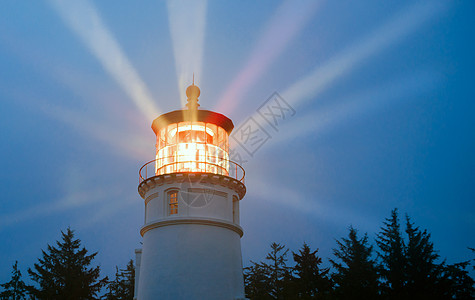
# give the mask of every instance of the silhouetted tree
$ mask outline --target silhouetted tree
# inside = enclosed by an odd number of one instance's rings
[[[329,277],[329,268],[321,268],[322,260],[321,258],[317,256],[318,249],[312,252],[310,248],[305,242],[298,254],[293,252],[293,258],[296,263],[294,270],[296,277],[293,279],[296,299],[327,299],[332,289],[332,283]]]
[[[277,243],[271,243],[271,251],[267,254],[266,259],[269,263],[264,263],[265,268],[268,270],[270,291],[270,295],[275,299],[283,299],[284,280],[289,270],[286,264],[287,258],[288,249],[285,249],[285,245],[281,245]]]
[[[406,280],[406,270],[405,270],[407,263],[405,255],[405,245],[401,234],[397,208],[391,211],[391,217],[386,219],[381,228],[381,232],[377,235],[376,242],[381,251],[378,253],[381,262],[379,266],[379,271],[382,278],[382,293],[386,299],[407,299],[407,295],[405,290]]]
[[[475,254],[475,248],[468,247],[469,250],[474,254]],[[475,270],[475,263],[473,263],[473,267],[472,265],[473,270]],[[473,262],[475,262],[475,258],[470,260]]]
[[[39,287],[31,287],[30,292],[37,299],[57,300],[96,299],[97,294],[106,283],[108,278],[99,279],[100,273],[100,266],[89,268],[97,252],[89,255],[87,251],[83,246],[81,250],[81,241],[78,239],[74,239],[74,232],[68,227],[66,233],[62,232],[62,241],[56,241],[56,247],[48,245],[47,251],[42,250],[42,258],[38,258],[38,263],[34,263],[34,270],[28,268],[28,272],[32,280],[38,283]]]
[[[343,238],[337,242],[338,248],[333,250],[336,260],[330,260],[333,266],[338,271],[332,275],[336,285],[335,290],[335,296],[339,299],[379,299],[379,291],[378,274],[375,260],[372,257],[373,246],[368,245],[368,238],[366,233],[362,238],[358,239],[357,230],[350,225],[348,238]]]
[[[442,295],[447,299],[453,299],[464,300],[475,299],[475,295],[474,280],[471,278],[467,269],[469,265],[470,261],[467,261],[459,263],[444,266],[442,270],[443,274],[439,284],[442,287],[438,289],[441,295]]]
[[[27,287],[23,281],[21,277],[22,277],[20,270],[18,268],[18,261],[15,261],[12,272],[12,276],[10,281],[0,285],[4,290],[0,294],[0,300],[15,300],[26,299],[27,291]]]
[[[409,217],[406,214],[406,231],[408,239],[407,245],[405,250],[406,260],[406,266],[405,270],[406,274],[406,286],[407,294],[413,299],[420,299],[424,297],[427,297],[431,299],[436,299],[441,296],[439,282],[441,276],[442,266],[436,263],[436,261],[440,256],[435,252],[433,244],[430,240],[430,235],[426,230],[422,231],[411,222]]]
[[[300,299],[298,296],[298,290],[297,281],[296,283],[297,278],[294,276],[294,272],[293,268],[288,267],[285,272],[282,281],[282,299],[289,300]]]
[[[474,299],[474,282],[466,270],[470,261],[448,265],[444,262],[438,263],[439,255],[435,249],[427,230],[420,230],[406,215],[406,228],[407,240],[406,244],[401,237],[397,211],[395,208],[391,213],[391,218],[387,219],[376,241],[381,250],[379,254],[381,259],[381,266],[380,270],[385,288],[382,292],[386,299]]]
[[[247,297],[251,299],[260,299],[264,300],[269,299],[274,299],[270,294],[271,289],[268,271],[267,267],[261,263],[256,263],[251,261],[252,266],[244,268],[244,272],[245,292]]]
[[[251,261],[252,265],[251,267],[245,268],[245,283],[246,295],[252,299],[284,299],[284,289],[291,270],[286,266],[288,249],[285,249],[285,245],[281,245],[277,243],[271,243],[271,251],[266,256],[266,262],[255,263]]]
[[[373,258],[373,246],[369,244],[367,234],[359,238],[356,228],[350,227],[348,236],[337,241],[337,248],[333,249],[335,259],[330,261],[335,269],[330,279],[328,275],[328,269],[320,267],[322,259],[317,256],[318,249],[313,252],[306,243],[297,253],[292,252],[295,264],[293,268],[287,266],[287,249],[282,245],[275,243],[271,244],[271,251],[267,254],[265,262],[256,263],[251,261],[251,266],[244,269],[245,287],[246,295],[251,299],[283,299],[287,300],[302,299],[426,299],[434,300],[444,299],[475,299],[474,279],[469,276],[470,261],[446,265],[445,261],[438,263],[439,255],[435,249],[427,230],[421,230],[406,216],[405,231],[407,238],[403,238],[397,209],[393,209],[389,218],[385,220],[375,240],[379,249],[377,259]],[[474,253],[474,248],[468,248]]]
[[[127,265],[125,269],[120,269],[120,270],[116,267],[115,279],[107,283],[108,291],[101,299],[108,300],[133,300],[134,293],[135,277],[135,269],[134,265],[133,260],[130,260]]]

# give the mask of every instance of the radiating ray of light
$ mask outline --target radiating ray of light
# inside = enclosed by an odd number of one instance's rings
[[[287,143],[292,140],[301,138],[310,135],[314,136],[330,130],[334,127],[343,125],[362,116],[364,114],[373,114],[389,108],[393,105],[399,104],[418,95],[426,93],[435,89],[442,79],[436,72],[420,71],[406,75],[401,78],[392,80],[385,83],[378,83],[377,87],[358,93],[353,93],[341,101],[337,101],[337,103],[326,108],[310,111],[303,114],[296,114],[297,118],[288,123],[281,126],[279,132],[270,139],[266,147],[271,147],[276,144],[281,143]]]
[[[303,194],[297,189],[284,185],[277,185],[271,181],[273,179],[266,174],[255,178],[257,180],[252,180],[254,187],[249,186],[249,191],[246,197],[257,199],[256,201],[269,201],[268,205],[281,205],[285,207],[299,212],[339,226],[353,222],[363,229],[368,228],[374,228],[378,226],[379,220],[372,220],[366,216],[357,213],[353,210],[339,206],[335,206],[332,201],[325,199],[321,199],[317,196],[311,197]]]
[[[336,79],[348,73],[360,63],[412,33],[423,24],[441,14],[447,7],[446,3],[431,1],[418,3],[393,18],[371,34],[361,39],[362,42],[347,49],[339,55],[331,59],[321,66],[316,67],[312,72],[292,85],[283,92],[281,94],[295,109],[297,105],[302,105],[305,101],[309,101],[313,99],[326,88]]]
[[[206,18],[207,0],[198,0],[194,1],[188,0],[167,0],[170,33],[172,40],[175,60],[178,88],[180,95],[181,107],[185,107],[186,99],[185,91],[186,87],[192,83],[193,74],[194,72],[196,85],[202,76],[202,63],[206,22]]]
[[[53,6],[57,11],[65,23],[80,37],[87,47],[100,62],[106,70],[126,92],[140,112],[150,120],[153,120],[159,113],[159,109],[154,103],[147,87],[134,68],[111,33],[103,22],[93,3],[87,0],[78,1],[50,0]]]
[[[89,177],[76,171],[81,168],[74,166],[64,166],[68,170],[63,183],[57,185],[65,190],[65,196],[55,201],[41,203],[23,210],[0,215],[0,231],[5,228],[28,220],[51,216],[88,206],[94,206],[95,210],[91,217],[80,221],[75,225],[81,228],[87,228],[98,222],[115,215],[121,210],[130,205],[131,201],[116,199],[123,199],[124,193],[116,187],[97,187],[88,181]],[[107,144],[111,147],[110,153],[119,154],[128,159],[134,158],[141,161],[147,161],[153,152],[149,138],[139,134],[133,134],[118,130],[117,127],[111,128],[102,120],[98,122],[77,111],[51,105],[41,105],[46,101],[42,101],[24,91],[13,89],[7,92],[10,99],[15,99],[15,103],[23,103],[27,109],[36,112],[40,112],[73,128],[87,136]],[[115,106],[116,113],[126,120],[128,119],[124,111],[120,110],[120,106]],[[104,208],[109,207],[114,200],[113,210]],[[152,150],[149,154],[147,148]]]
[[[110,153],[121,155],[128,159],[136,159],[140,161],[147,161],[153,153],[153,147],[149,136],[139,130],[143,122],[142,115],[137,111],[133,111],[124,106],[119,103],[115,104],[108,101],[108,96],[101,100],[105,107],[110,107],[108,110],[108,117],[116,120],[120,120],[122,126],[118,126],[116,122],[107,122],[100,113],[95,120],[90,113],[86,114],[78,110],[72,110],[62,106],[58,106],[51,104],[44,105],[49,102],[38,98],[34,91],[9,87],[1,91],[9,99],[15,103],[22,103],[26,109],[25,113],[36,113],[40,112],[53,119],[61,122],[69,126],[80,133],[86,136],[109,145],[111,149]],[[92,91],[98,88],[85,81],[82,74],[72,71],[65,75],[65,69],[50,67],[50,71],[48,75],[67,86],[82,98],[93,99],[101,98],[101,96]],[[80,89],[75,83],[79,80],[84,80],[84,85],[90,86],[88,90]],[[49,67],[45,65],[38,68],[42,71]]]
[[[256,83],[262,75],[276,58],[284,51],[286,47],[307,23],[315,12],[321,1],[293,1],[287,0],[281,4],[269,22],[264,32],[258,41],[256,46],[246,64],[219,99],[217,110],[222,113],[230,113],[242,99],[241,98],[252,85]]]
[[[16,103],[24,103],[26,108],[36,113],[40,112],[75,129],[80,133],[109,145],[112,149],[113,153],[121,155],[128,159],[133,158],[143,161],[148,160],[153,152],[147,153],[146,149],[150,148],[150,139],[140,132],[125,132],[119,129],[116,123],[107,123],[103,117],[99,119],[93,119],[91,114],[84,114],[77,110],[72,110],[62,106],[48,105],[41,105],[49,101],[39,101],[37,93],[31,90],[20,89],[13,87],[6,87],[1,91],[8,95],[5,99],[10,99]],[[101,98],[100,107],[95,107],[95,111],[102,110],[107,106],[108,112],[108,117],[114,117],[119,120],[125,129],[140,128],[143,123],[142,114],[138,111],[128,109],[120,102],[113,102],[110,97],[103,97],[104,87],[96,82],[91,82],[91,76],[81,72],[64,62],[54,61],[48,64],[33,52],[26,52],[27,47],[21,41],[9,40],[9,45],[19,58],[33,64],[36,70],[67,87],[78,96],[89,100],[88,106],[95,105],[92,101]]]
[[[17,223],[32,219],[55,215],[75,209],[79,209],[89,205],[96,208],[104,203],[108,199],[113,198],[114,203],[123,196],[123,192],[114,187],[97,187],[89,182],[88,177],[78,173],[76,166],[66,166],[65,169],[69,169],[62,184],[57,184],[65,190],[65,196],[55,201],[49,202],[44,202],[38,205],[30,207],[25,210],[18,211],[7,214],[0,215],[0,230]],[[44,101],[36,101],[39,103],[30,103],[26,100],[17,102],[29,103],[28,107],[36,112],[41,112],[51,117],[68,125],[87,136],[107,144],[111,147],[110,153],[120,154],[129,159],[133,158],[143,161],[149,160],[150,154],[145,150],[148,148],[153,149],[150,145],[149,138],[136,134],[129,134],[125,132],[117,130],[117,128],[109,128],[105,123],[95,121],[76,111],[50,105],[46,106],[37,106]],[[100,221],[99,216],[106,217],[116,214],[119,210],[115,204],[114,209],[106,213],[101,210],[95,210],[95,214],[92,215],[94,223]],[[34,97],[25,97],[16,93],[13,98],[18,99],[33,99]],[[86,227],[91,221],[89,217],[86,222],[79,222],[79,226]],[[118,206],[122,208],[128,204],[122,201]]]
[[[91,211],[87,219],[83,219],[75,225],[75,228],[80,229],[87,229],[94,228],[97,224],[105,221],[106,220],[111,220],[112,218],[125,212],[129,213],[135,209],[137,209],[137,199],[136,192],[134,189],[132,193],[128,193],[131,195],[125,195],[125,193],[122,193],[116,197],[110,197],[109,199],[105,199],[96,205],[94,211]]]
[[[41,203],[35,206],[30,206],[27,208],[13,213],[2,215],[0,217],[0,231],[6,227],[32,219],[40,217],[45,217],[57,213],[80,208],[87,205],[93,205],[105,197],[111,197],[110,192],[116,190],[115,188],[111,188],[107,189],[103,188],[98,188],[94,189],[89,187],[88,189],[84,189],[80,191],[69,192],[62,198],[53,202]]]
[[[132,134],[128,134],[127,132],[120,131],[116,128],[108,127],[107,124],[93,120],[84,115],[72,110],[67,109],[63,107],[51,106],[51,105],[46,108],[43,108],[43,112],[52,117],[70,126],[89,137],[94,138],[111,146],[113,153],[123,155],[128,159],[132,158],[144,161],[148,160],[151,155],[153,155],[153,152],[148,153],[146,149],[154,149],[150,145],[150,140],[148,137],[140,135],[136,133]]]
[[[312,72],[286,89],[281,95],[295,109],[299,111],[298,107],[313,99],[333,82],[347,73],[366,59],[392,45],[399,40],[415,31],[419,27],[438,16],[446,10],[448,6],[444,3],[440,2],[423,2],[414,5],[397,15],[371,34],[363,38],[361,42],[347,49],[321,66],[316,67]],[[251,117],[259,123],[262,127],[268,126],[266,122],[256,111]],[[315,116],[309,116],[310,121],[314,120]],[[232,146],[237,147],[234,142]]]

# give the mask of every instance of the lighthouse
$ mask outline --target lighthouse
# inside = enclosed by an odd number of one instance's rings
[[[144,223],[140,230],[143,241],[143,248],[136,250],[136,280],[134,297],[139,300],[176,299],[245,299],[240,238],[244,233],[239,223],[239,204],[246,192],[244,181],[244,168],[229,160],[229,136],[234,126],[231,120],[224,115],[211,111],[199,109],[198,99],[201,90],[194,83],[186,89],[187,101],[187,108],[163,114],[154,120],[151,127],[156,136],[156,148],[155,159],[143,165],[139,172],[138,192],[143,199],[145,208]]]

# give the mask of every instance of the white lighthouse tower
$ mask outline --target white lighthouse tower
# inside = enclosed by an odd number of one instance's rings
[[[244,171],[241,166],[229,161],[229,137],[234,125],[230,119],[219,113],[198,109],[199,88],[193,84],[186,89],[188,100],[187,109],[174,111],[161,115],[153,121],[152,128],[156,136],[156,159],[145,164],[140,170],[139,193],[144,200],[145,208],[145,220],[140,232],[143,238],[143,248],[136,250],[136,275],[135,298],[139,300],[176,299],[214,299],[219,300],[244,299],[244,288],[240,239],[244,233],[239,224],[239,202],[245,194]]]

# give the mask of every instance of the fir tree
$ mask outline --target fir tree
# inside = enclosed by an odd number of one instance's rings
[[[330,293],[332,288],[332,283],[328,276],[329,272],[329,268],[321,268],[322,260],[321,258],[317,256],[318,249],[312,252],[310,248],[305,242],[299,252],[300,253],[293,253],[293,258],[296,263],[294,270],[297,277],[294,279],[295,283],[295,289],[299,299],[326,299]]]
[[[438,283],[440,276],[441,266],[436,264],[436,260],[440,257],[434,250],[433,244],[430,240],[430,235],[426,230],[422,231],[411,222],[409,217],[406,214],[406,231],[408,239],[407,246],[405,251],[407,264],[405,269],[407,281],[406,284],[406,289],[409,296],[413,299],[420,299],[423,297],[427,297],[435,299],[441,295],[438,287]]]
[[[349,230],[348,238],[343,238],[337,242],[338,248],[332,250],[337,260],[330,260],[333,266],[338,271],[332,275],[336,284],[335,293],[338,299],[379,299],[379,289],[377,268],[376,263],[372,256],[373,247],[368,244],[368,238],[366,233],[362,238],[358,239],[356,228],[350,227]]]
[[[15,261],[12,272],[12,277],[10,281],[6,283],[0,285],[4,290],[0,294],[0,300],[15,300],[26,299],[27,291],[27,287],[23,281],[21,277],[22,277],[20,270],[18,268],[18,261]]]
[[[381,262],[379,266],[379,271],[383,280],[383,285],[382,294],[388,299],[406,299],[407,295],[405,294],[406,276],[405,267],[406,269],[405,245],[401,234],[397,208],[391,211],[391,217],[386,219],[381,228],[381,232],[377,235],[376,243],[380,249],[379,255]]]
[[[475,289],[474,287],[475,281],[471,278],[467,269],[469,265],[470,261],[464,261],[466,262],[457,263],[449,265],[444,266],[442,270],[443,275],[440,283],[442,287],[438,289],[441,295],[442,295],[447,299],[468,300],[475,299]]]
[[[130,260],[127,265],[125,269],[121,269],[119,270],[117,266],[116,269],[115,280],[108,282],[108,293],[101,299],[108,300],[133,300],[134,293],[135,277],[135,269],[134,265],[133,260]]]
[[[247,267],[244,271],[246,295],[251,299],[284,299],[284,288],[289,277],[290,268],[285,265],[287,260],[286,256],[288,251],[283,244],[271,243],[271,251],[267,254],[266,259],[267,262],[256,263],[251,261],[252,265],[251,267]]]
[[[250,299],[260,299],[265,300],[270,299],[274,299],[270,294],[271,289],[269,277],[268,272],[268,268],[261,263],[258,263],[251,261],[252,266],[244,268],[244,274],[245,290],[246,296]]]
[[[100,273],[100,266],[89,268],[97,252],[89,255],[87,251],[83,246],[81,250],[81,241],[78,239],[74,239],[74,232],[68,227],[66,233],[62,232],[62,241],[56,241],[56,247],[48,244],[47,251],[42,250],[42,258],[38,258],[38,263],[34,263],[34,270],[28,268],[28,272],[32,280],[38,283],[39,287],[31,287],[31,294],[38,299],[71,300],[96,299],[97,294],[106,283],[108,278],[99,279]]]
[[[468,247],[468,249],[473,253],[471,254],[475,254],[475,248]],[[475,264],[472,266],[473,270],[475,270]],[[475,262],[475,258],[470,261]]]
[[[271,244],[271,251],[267,254],[266,259],[270,263],[264,263],[264,267],[268,270],[269,281],[270,291],[270,295],[275,299],[283,299],[284,280],[289,270],[287,266],[286,267],[288,249],[285,249],[285,245],[281,245],[275,242]]]
[[[468,261],[450,265],[446,265],[445,261],[438,263],[439,256],[430,238],[430,234],[425,230],[419,229],[406,215],[406,225],[407,243],[404,242],[400,234],[397,212],[395,208],[391,214],[391,218],[386,220],[382,232],[377,236],[377,243],[381,250],[380,257],[382,262],[380,271],[383,278],[384,288],[382,292],[386,299],[474,299],[474,282],[466,269],[469,265]]]

